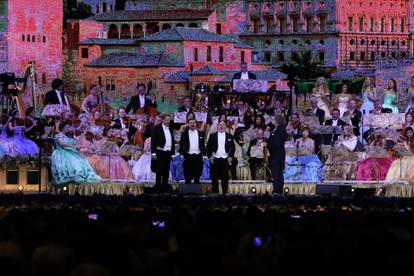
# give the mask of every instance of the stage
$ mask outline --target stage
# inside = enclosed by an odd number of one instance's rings
[[[302,195],[306,196],[323,195],[329,195],[346,196],[356,192],[366,191],[370,191],[371,195],[387,197],[396,197],[409,198],[414,197],[414,183],[398,182],[370,181],[326,181],[322,184],[312,183],[285,183],[285,193],[291,195]],[[150,183],[116,182],[108,182],[85,184],[72,184],[57,186],[50,186],[49,193],[66,193],[70,195],[83,195],[87,196],[96,195],[139,195],[144,194],[146,188],[154,186]],[[258,181],[230,181],[229,186],[229,194],[236,195],[263,195],[272,193],[272,184],[268,182]],[[183,182],[172,182],[170,183],[174,190],[180,193],[184,193],[189,191]],[[207,195],[211,193],[211,186],[209,182],[203,182],[197,190],[199,194]]]

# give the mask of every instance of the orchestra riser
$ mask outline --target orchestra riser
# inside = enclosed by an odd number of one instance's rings
[[[0,193],[21,192],[45,192],[49,191],[48,171],[46,166],[42,166],[40,174],[39,173],[39,169],[36,167],[24,166],[20,166],[17,168],[10,168],[0,169]],[[40,184],[40,190],[38,189]]]
[[[364,190],[371,193],[372,196],[397,197],[414,197],[414,183],[374,181],[327,181],[321,184],[311,183],[285,183],[285,193],[292,195],[301,195],[306,196],[325,195],[350,196],[356,191],[360,191]],[[109,195],[140,195],[145,193],[147,189],[153,186],[153,183],[141,183],[108,182],[104,183],[97,183],[77,185],[78,184],[70,184],[66,186],[51,186],[50,193],[67,193],[73,195],[77,194],[82,195],[94,195],[98,194]],[[272,183],[260,181],[229,181],[229,194],[238,195],[258,195],[271,194],[273,190]],[[199,193],[206,195],[211,194],[211,181],[200,183]],[[184,188],[184,183],[170,182],[173,189],[179,192],[179,187]]]

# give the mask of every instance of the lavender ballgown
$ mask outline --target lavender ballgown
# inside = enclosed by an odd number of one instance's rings
[[[37,145],[31,140],[25,137],[24,136],[23,131],[24,133],[24,127],[18,127],[13,131],[13,135],[9,138],[11,148],[14,155],[26,155],[33,156],[39,153],[39,149]]]

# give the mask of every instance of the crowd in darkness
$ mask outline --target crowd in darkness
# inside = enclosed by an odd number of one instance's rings
[[[68,275],[72,276],[87,275],[99,276],[114,275],[302,275],[315,272],[320,275],[405,275],[410,269],[414,254],[413,199],[358,199],[282,197],[148,197],[73,197],[45,195],[41,196],[10,196],[0,195],[0,275]]]

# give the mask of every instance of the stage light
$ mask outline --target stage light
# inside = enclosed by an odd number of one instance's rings
[[[289,188],[287,187],[284,188],[284,193],[287,194],[289,194]]]
[[[351,193],[354,193],[355,192],[355,188],[351,188]]]
[[[254,187],[251,188],[251,193],[256,194],[257,192],[256,188]]]
[[[64,190],[66,192],[68,189],[67,185],[66,187],[65,185],[63,188],[63,192]]]
[[[24,188],[22,187],[24,186],[19,186],[18,189],[21,193],[22,192]]]

